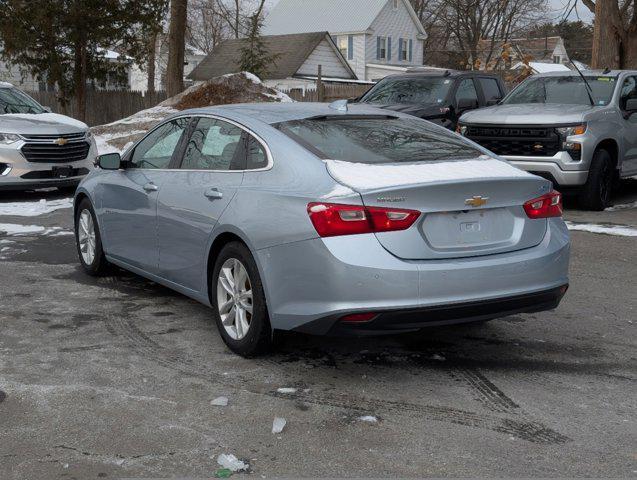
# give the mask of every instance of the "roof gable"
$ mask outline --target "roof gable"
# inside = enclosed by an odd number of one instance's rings
[[[280,0],[265,19],[263,33],[267,35],[273,35],[322,31],[327,31],[332,34],[364,32],[368,30],[390,0]],[[425,33],[421,23],[408,0],[400,0],[406,7],[421,33]]]
[[[349,65],[335,45],[327,32],[314,32],[301,34],[268,36],[263,37],[269,54],[278,55],[277,59],[265,79],[282,79],[292,77],[296,74],[319,45],[327,41],[335,59],[342,64],[348,74],[347,79],[353,79],[357,78]],[[238,73],[240,69],[239,65],[240,51],[244,43],[243,39],[233,39],[221,42],[187,77],[196,81],[205,81],[218,76],[233,73]]]

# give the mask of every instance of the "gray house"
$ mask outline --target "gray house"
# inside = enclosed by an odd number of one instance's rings
[[[426,33],[409,0],[280,0],[266,18],[263,30],[263,35],[276,35],[322,31],[328,31],[360,80],[377,80],[390,74],[404,71],[409,67],[423,65],[423,47]]]
[[[263,80],[267,86],[285,90],[296,88],[310,88],[315,87],[319,64],[321,65],[323,79],[327,82],[344,83],[357,82],[356,75],[327,32],[314,32],[300,34],[264,36],[263,39],[269,54],[278,56]],[[239,61],[241,49],[244,45],[244,40],[240,39],[225,40],[202,60],[196,68],[188,75],[188,79],[195,81],[205,81],[215,77],[240,71]]]

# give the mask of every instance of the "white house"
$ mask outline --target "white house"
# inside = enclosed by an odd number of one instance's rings
[[[328,31],[360,80],[374,81],[391,74],[405,71],[410,67],[423,65],[423,50],[426,33],[416,13],[408,0],[280,0],[265,19],[263,35],[278,35],[324,31]]]

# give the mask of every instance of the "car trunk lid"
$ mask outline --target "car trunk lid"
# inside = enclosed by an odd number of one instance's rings
[[[430,162],[415,164],[395,164],[373,165],[328,161],[328,169],[334,178],[358,192],[366,206],[418,210],[422,215],[408,230],[376,233],[379,242],[390,252],[398,257],[411,260],[457,258],[502,253],[533,247],[541,242],[546,234],[547,219],[529,219],[523,208],[524,203],[550,191],[550,182],[529,174],[498,160],[475,159],[466,161]]]

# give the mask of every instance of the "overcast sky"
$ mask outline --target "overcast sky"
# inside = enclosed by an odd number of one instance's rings
[[[548,9],[547,14],[548,20],[556,21],[560,20],[563,16],[567,5],[573,1],[571,0],[548,0]],[[584,21],[589,22],[592,20],[593,16],[591,12],[582,4],[581,0],[578,0],[577,5],[577,11],[572,12],[570,16],[570,20],[577,20],[579,13],[579,18]],[[268,7],[271,8],[279,1],[277,0],[267,0]]]

